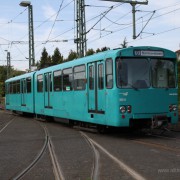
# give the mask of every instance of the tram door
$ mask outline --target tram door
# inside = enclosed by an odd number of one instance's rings
[[[105,97],[104,80],[104,65],[103,61],[96,61],[98,62],[90,63],[88,65],[88,111],[89,113],[93,113],[104,114],[105,112]]]
[[[52,108],[51,102],[51,98],[52,86],[52,73],[50,72],[48,73],[46,73],[44,77],[45,79],[45,84],[44,99],[44,104],[45,108]]]
[[[26,79],[22,79],[21,82],[21,106],[26,106]]]

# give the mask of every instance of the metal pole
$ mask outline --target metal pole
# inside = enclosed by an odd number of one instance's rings
[[[136,24],[135,21],[136,23],[135,13],[136,15],[135,4],[130,4],[132,5],[132,9],[133,21],[133,39],[136,39]]]
[[[75,43],[77,43],[77,51],[78,57],[82,57],[86,55],[85,54],[87,50],[87,47],[86,43],[87,45],[86,34],[86,30],[85,13],[85,5],[84,0],[76,0],[76,15],[77,31],[77,38],[75,39]]]
[[[31,66],[35,66],[35,60],[34,45],[34,35],[33,20],[33,9],[32,5],[29,5],[28,8],[29,16],[28,14],[29,24],[29,69],[31,72],[32,67],[31,69]]]
[[[11,64],[10,56],[10,52],[7,51],[7,80],[10,76],[10,72]]]
[[[133,18],[132,16],[133,20],[133,39],[136,39],[137,38],[136,33],[136,24],[135,20],[136,22],[135,16],[136,12],[135,7],[137,4],[146,5],[148,4],[148,0],[143,1],[129,0],[102,0],[102,1],[117,2],[128,3],[132,5],[132,14]]]

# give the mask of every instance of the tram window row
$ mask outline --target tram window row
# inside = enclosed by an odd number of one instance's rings
[[[86,65],[78,65],[80,66],[76,66],[73,68],[68,68],[61,70],[55,70],[52,74],[50,71],[49,76],[45,76],[46,73],[37,75],[37,92],[40,93],[50,91],[50,92],[55,91],[53,92],[64,91],[71,91],[73,90],[78,91],[85,90],[86,86],[87,80],[89,81],[89,89],[94,91],[95,87],[95,68],[93,65],[88,67],[88,79],[86,78]],[[113,86],[113,63],[112,59],[107,59],[106,62],[106,67],[104,70],[104,64],[102,63],[98,64],[97,71],[98,71],[97,76],[98,76],[97,81],[98,89],[100,90],[104,89],[105,83],[107,89],[111,89]],[[32,81],[31,77],[27,77],[29,78],[24,78],[20,80],[17,80],[12,82],[6,83],[6,94],[19,94],[23,92],[24,93],[31,93],[32,89]],[[105,70],[105,75],[104,73]]]
[[[6,83],[6,94],[20,94],[22,92],[27,93],[31,93],[31,82],[32,84],[31,79],[31,77],[30,77],[23,79],[14,81],[9,83]]]

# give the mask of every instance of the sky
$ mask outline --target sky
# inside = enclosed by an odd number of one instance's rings
[[[133,40],[132,13],[132,6],[127,3],[100,1],[102,0],[85,0],[86,23],[87,39],[87,49],[91,48],[95,50],[106,46],[112,49],[120,47],[126,37],[129,46],[154,46],[166,48],[175,51],[180,50],[180,0],[169,0],[163,1],[153,0],[149,0],[147,5],[136,5],[136,34],[137,38]],[[36,63],[40,59],[43,48],[45,47],[49,55],[53,54],[55,48],[58,47],[62,55],[66,58],[71,50],[76,51],[76,44],[73,42],[76,37],[76,21],[74,9],[74,0],[31,0],[31,4],[33,5],[33,12],[35,57]],[[1,1],[0,8],[0,65],[7,65],[7,51],[11,52],[11,64],[15,69],[24,70],[28,69],[28,59],[29,55],[28,46],[28,9],[19,5],[21,1],[17,0],[8,0],[4,1]],[[141,2],[145,0],[137,0]]]

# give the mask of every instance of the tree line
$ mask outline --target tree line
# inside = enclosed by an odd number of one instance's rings
[[[60,64],[65,62],[74,60],[78,58],[78,54],[75,51],[71,50],[70,51],[67,58],[64,58],[59,49],[60,48],[55,48],[54,52],[52,56],[49,55],[45,47],[44,47],[42,52],[40,60],[36,63],[37,69],[40,69],[55,65]],[[85,56],[93,55],[93,54],[104,51],[110,50],[110,48],[108,47],[102,47],[104,48],[99,48],[95,50],[91,49],[88,49]]]
[[[7,66],[0,66],[0,98],[3,97],[4,97],[5,93],[5,81],[7,78]],[[25,71],[23,71],[17,70],[12,67],[10,68],[11,76],[12,77],[14,77],[25,73]]]

